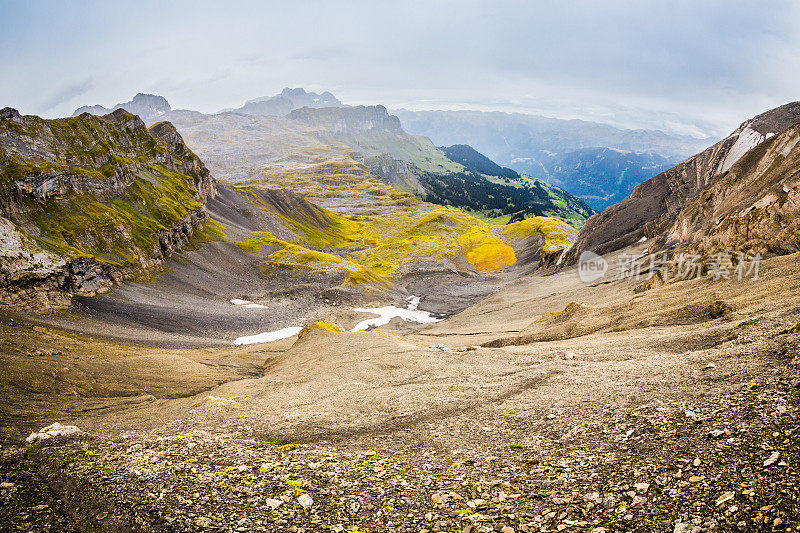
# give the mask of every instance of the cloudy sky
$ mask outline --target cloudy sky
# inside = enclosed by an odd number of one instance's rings
[[[768,2],[631,0],[551,1],[325,1],[191,2],[25,1],[0,0],[0,63],[0,107],[9,105],[25,113],[52,117],[69,115],[78,106],[98,103],[108,106],[129,100],[137,91],[163,94],[174,107],[213,112],[259,96],[275,94],[285,86],[331,91],[347,104],[383,104],[391,108],[504,110],[592,120],[633,128],[655,128],[699,136],[723,136],[749,116],[800,97],[800,1],[774,0]]]

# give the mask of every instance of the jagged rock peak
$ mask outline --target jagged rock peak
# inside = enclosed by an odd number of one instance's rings
[[[0,110],[0,119],[4,119],[9,120],[17,119],[21,117],[20,113],[15,109],[10,107],[6,107]]]

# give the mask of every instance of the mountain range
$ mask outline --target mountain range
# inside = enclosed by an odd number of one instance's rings
[[[76,117],[84,113],[100,116],[108,114],[118,109],[124,109],[129,112],[138,116],[144,121],[154,121],[170,112],[171,108],[165,97],[149,94],[137,93],[131,101],[123,103],[117,104],[111,108],[107,108],[100,105],[84,106],[77,109],[72,116]]]
[[[315,197],[318,184],[313,187],[300,186],[297,179],[299,169],[326,167],[332,164],[363,165],[378,178],[402,190],[441,205],[456,206],[483,218],[508,221],[531,216],[556,216],[577,227],[594,211],[587,205],[556,186],[537,180],[536,185],[514,187],[494,182],[491,176],[470,170],[452,160],[426,137],[406,133],[397,117],[389,114],[384,106],[326,106],[338,102],[330,93],[318,94],[287,88],[279,95],[257,99],[257,103],[292,101],[291,110],[283,116],[268,113],[244,112],[240,109],[209,115],[187,110],[172,110],[160,115],[149,113],[145,121],[149,124],[163,120],[171,121],[193,149],[206,163],[214,174],[234,182],[257,180],[310,194],[315,201],[332,208],[340,207],[328,194],[326,198]],[[311,102],[314,106],[295,107]],[[142,98],[133,98],[138,103]]]
[[[412,161],[425,171],[437,170],[426,167],[428,162],[403,149],[396,140],[384,138],[377,141],[378,132],[403,129],[419,138],[411,144],[427,143],[428,138],[437,146],[467,144],[502,165],[560,188],[581,199],[593,210],[600,211],[626,197],[636,185],[665,170],[706,146],[707,141],[669,135],[659,131],[643,130],[623,130],[602,124],[578,120],[562,120],[531,115],[468,111],[420,111],[396,110],[387,116],[400,118],[396,125],[382,124],[380,128],[373,128],[373,142],[360,142],[366,139],[344,139],[346,124],[333,124],[337,120],[343,120],[343,112],[332,110],[350,108],[328,91],[318,93],[286,87],[279,94],[249,100],[240,108],[224,110],[216,115],[229,113],[262,117],[282,117],[298,119],[319,130],[327,129],[345,143],[358,144],[373,155],[378,150],[401,155],[403,160]],[[77,109],[74,116],[84,112],[102,115],[120,107],[142,117],[147,124],[163,118],[171,109],[165,98],[140,94],[131,101],[109,108],[94,106]],[[440,171],[444,168],[439,157],[432,157]],[[268,124],[264,128],[274,133],[276,125]],[[300,111],[304,109],[328,109],[328,111]],[[377,114],[373,114],[372,120],[383,120]],[[170,118],[174,122],[187,122],[186,116],[180,121]],[[432,151],[427,145],[422,151]]]
[[[0,108],[0,524],[23,531],[319,531],[568,531],[785,531],[798,523],[797,442],[800,351],[800,269],[800,102],[790,103],[745,121],[733,134],[636,186],[628,197],[596,214],[567,191],[497,161],[464,142],[437,147],[427,137],[409,134],[383,106],[297,108],[284,116],[168,110],[162,103],[141,106],[147,121],[121,107],[105,114],[46,119]],[[696,276],[680,275],[680,265],[689,259],[697,263]],[[563,160],[582,170],[583,155]],[[623,149],[604,147],[607,162]]]
[[[561,187],[585,201],[598,212],[627,196],[635,185],[670,167],[707,146],[709,141],[685,137],[678,137],[654,130],[624,130],[607,125],[580,120],[567,120],[515,113],[468,111],[412,111],[401,109],[392,111],[400,118],[405,128],[411,133],[427,136],[437,145],[468,144],[500,164]]]

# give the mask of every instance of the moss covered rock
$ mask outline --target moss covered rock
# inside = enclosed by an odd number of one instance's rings
[[[0,214],[32,245],[63,260],[64,280],[59,289],[64,293],[93,294],[108,287],[113,282],[158,270],[166,257],[185,246],[207,218],[203,203],[216,195],[216,183],[199,158],[188,149],[173,126],[168,123],[159,123],[148,129],[138,117],[120,109],[100,118],[86,114],[67,119],[46,120],[35,116],[22,116],[14,110],[6,109],[0,114]],[[10,262],[6,260],[2,274],[6,282],[0,290],[18,293],[21,289]],[[79,272],[90,272],[92,280],[75,278],[76,266]]]

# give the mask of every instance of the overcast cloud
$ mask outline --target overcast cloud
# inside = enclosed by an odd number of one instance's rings
[[[249,2],[150,2],[0,1],[0,18],[5,29],[0,34],[0,105],[48,117],[65,116],[81,105],[100,104],[107,106],[129,100],[137,91],[163,94],[174,107],[211,112],[240,105],[246,100],[279,92],[285,86],[331,91],[347,104],[383,104],[391,108],[504,110],[599,121],[625,127],[662,129],[689,134],[718,136],[729,132],[745,118],[800,97],[800,2],[672,1],[447,1]]]

